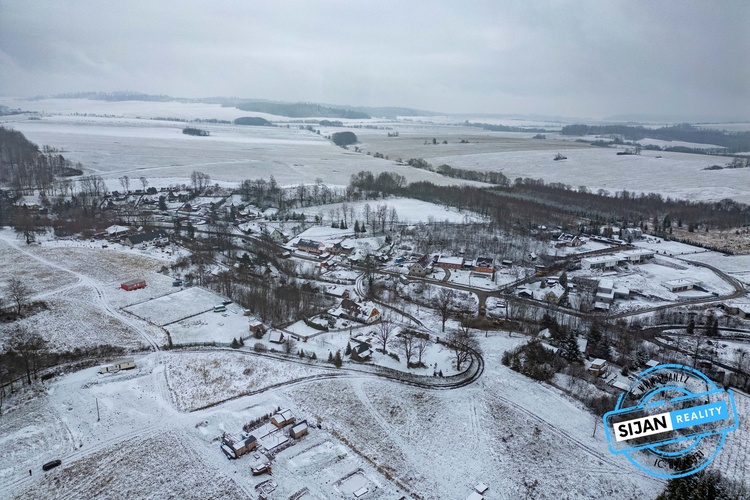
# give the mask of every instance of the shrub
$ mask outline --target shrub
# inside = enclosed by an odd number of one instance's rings
[[[256,343],[254,346],[254,351],[257,352],[267,352],[267,347],[262,343]]]

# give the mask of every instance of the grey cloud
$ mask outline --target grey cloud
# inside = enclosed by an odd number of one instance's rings
[[[180,96],[231,95],[286,100],[307,100],[366,105],[403,105],[450,112],[473,112],[570,114],[597,117],[625,113],[720,115],[750,115],[750,77],[748,61],[750,8],[744,0],[713,3],[694,1],[598,1],[416,2],[370,1],[264,2],[232,1],[214,2],[150,1],[124,2],[0,0],[0,95],[23,95],[84,90],[136,90]]]

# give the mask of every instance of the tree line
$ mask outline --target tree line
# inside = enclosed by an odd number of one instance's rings
[[[736,153],[750,151],[750,132],[734,132],[705,128],[700,128],[690,124],[682,124],[651,129],[641,126],[617,125],[595,125],[575,124],[562,127],[561,134],[570,136],[593,135],[618,135],[628,140],[635,141],[641,140],[647,137],[654,139],[669,141],[680,141],[704,144],[712,144],[726,148],[726,153]]]

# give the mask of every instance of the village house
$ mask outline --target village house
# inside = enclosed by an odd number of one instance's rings
[[[675,293],[692,290],[696,287],[702,286],[702,281],[696,279],[690,278],[681,278],[663,282],[662,285],[665,287],[671,292]]]
[[[372,346],[367,342],[356,339],[352,339],[351,351],[350,358],[355,361],[361,362],[370,361],[372,354]]]
[[[431,266],[432,260],[427,253],[416,262],[409,267],[409,273],[410,275],[423,277],[430,273]]]
[[[329,311],[333,316],[342,317],[366,324],[371,324],[377,322],[381,316],[380,312],[372,302],[365,302],[359,303],[346,297],[341,303],[338,308]]]
[[[619,232],[619,236],[621,240],[625,241],[630,242],[643,239],[643,232],[640,228],[637,227],[633,228],[621,228]]]
[[[324,244],[319,242],[307,239],[300,239],[297,245],[297,250],[303,251],[314,254],[319,255],[323,254],[327,250]]]
[[[562,247],[577,247],[581,246],[585,243],[583,239],[578,236],[567,233],[561,233],[554,245],[559,248]]]
[[[603,270],[607,269],[611,269],[617,266],[619,260],[616,256],[610,255],[604,255],[602,256],[598,256],[583,258],[581,261],[581,268],[585,270],[595,270],[599,269]]]
[[[250,319],[249,326],[249,331],[255,336],[259,338],[263,336],[267,332],[267,327],[259,320],[254,318]]]
[[[270,234],[270,238],[275,242],[280,244],[285,243],[291,239],[291,235],[287,232],[277,228],[275,228]]]
[[[608,368],[606,360],[598,358],[592,361],[588,369],[588,371],[597,376],[599,376],[606,373]]]
[[[494,259],[489,257],[477,257],[474,262],[472,267],[472,271],[477,272],[490,274],[494,274]]]

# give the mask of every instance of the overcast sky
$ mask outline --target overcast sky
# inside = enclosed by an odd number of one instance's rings
[[[405,106],[452,113],[517,113],[599,118],[613,115],[640,114],[750,119],[750,0],[570,1],[353,1],[146,0],[142,1],[0,0],[0,96],[27,96],[67,92],[129,90],[182,97],[229,96],[358,105]]]

